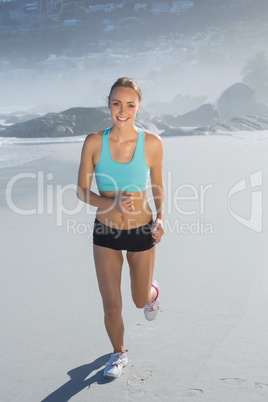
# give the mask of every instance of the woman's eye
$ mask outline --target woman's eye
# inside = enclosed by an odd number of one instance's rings
[[[119,104],[116,102],[113,103],[114,106],[118,106]]]
[[[133,108],[135,106],[133,105],[129,105],[130,108]]]

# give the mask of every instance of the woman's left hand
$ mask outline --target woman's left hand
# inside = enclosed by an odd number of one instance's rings
[[[161,238],[164,233],[163,223],[161,219],[157,218],[154,223],[151,229],[151,233],[153,238],[155,239],[154,244],[156,244],[160,243],[161,239]]]

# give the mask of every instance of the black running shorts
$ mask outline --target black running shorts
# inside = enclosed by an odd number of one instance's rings
[[[151,228],[153,223],[152,219],[148,224],[131,229],[127,229],[121,230],[113,228],[102,223],[96,218],[94,222],[93,237],[93,244],[117,250],[124,250],[137,252],[147,250],[154,246],[154,240],[151,234]]]

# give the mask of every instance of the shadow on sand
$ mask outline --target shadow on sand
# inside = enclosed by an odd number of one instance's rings
[[[90,386],[94,383],[101,384],[107,384],[107,380],[103,378],[103,370],[99,370],[109,361],[110,355],[109,353],[98,358],[94,361],[88,364],[83,365],[75,368],[66,373],[70,376],[70,380],[49,395],[44,399],[40,402],[66,402],[85,388]],[[86,379],[92,372],[97,370],[97,372],[92,376],[88,379]]]

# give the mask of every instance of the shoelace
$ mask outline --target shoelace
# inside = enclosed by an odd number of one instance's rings
[[[151,312],[152,312],[158,309],[157,301],[157,297],[153,302],[149,303],[148,307],[148,311]]]
[[[111,366],[115,366],[119,367],[118,366],[122,361],[123,359],[121,355],[123,354],[121,353],[119,354],[115,354],[111,363],[110,365],[109,363],[110,368]]]

